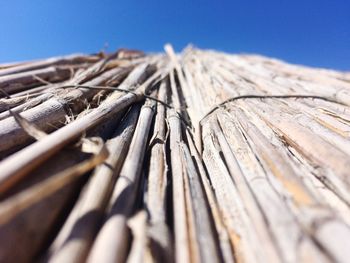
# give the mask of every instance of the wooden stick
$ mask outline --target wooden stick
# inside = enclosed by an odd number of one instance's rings
[[[147,186],[147,191],[145,195],[145,205],[149,214],[149,225],[147,229],[148,244],[153,260],[161,262],[167,260],[172,262],[173,254],[173,249],[172,245],[171,234],[166,223],[167,192],[166,191],[168,183],[167,175],[166,150],[166,140],[167,135],[165,119],[166,113],[166,109],[164,105],[160,103],[157,103],[157,112],[155,120],[153,135],[151,139],[151,145],[149,167]],[[165,80],[163,81],[160,86],[158,94],[158,99],[167,103],[167,98],[169,91]]]
[[[87,186],[87,188],[80,197],[72,212],[70,217],[62,228],[59,234],[49,250],[48,258],[44,261],[51,262],[84,262],[87,256],[90,247],[96,234],[105,209],[111,194],[116,178],[120,171],[123,162],[126,156],[129,145],[134,131],[140,110],[138,106],[134,106],[121,123],[117,130],[114,134],[113,138],[107,141],[106,146],[110,154],[106,162],[96,168]]]
[[[88,56],[80,54],[75,54],[71,55],[62,57],[55,57],[44,60],[41,60],[32,62],[28,62],[17,65],[4,69],[0,69],[0,76],[8,75],[22,72],[36,70],[42,68],[46,68],[51,66],[66,65],[86,63],[92,63],[97,61],[101,58],[97,56]]]
[[[61,90],[61,96],[52,96],[50,99],[35,107],[30,109],[23,113],[23,117],[37,125],[43,130],[47,132],[54,130],[54,128],[62,126],[65,120],[67,115],[81,111],[86,105],[86,100],[89,100],[97,92],[93,90],[83,89],[74,89],[68,92]],[[0,152],[8,150],[15,146],[27,143],[30,138],[25,132],[17,123],[13,118],[7,118],[7,119],[0,121]],[[117,68],[106,72],[90,82],[94,84],[104,82],[113,76],[118,75],[122,79],[128,71],[122,68]],[[46,98],[48,96],[43,94],[40,99]],[[7,138],[7,140],[2,140],[2,138]]]
[[[46,81],[53,82],[61,81],[66,79],[70,76],[71,72],[69,69],[65,69],[52,67],[47,67],[49,68],[40,69],[26,72],[22,73],[13,74],[13,75],[0,76],[0,88],[9,94],[25,89],[42,84],[42,82],[38,78],[42,79]]]
[[[101,163],[108,157],[108,153],[107,149],[103,145],[102,140],[98,140],[98,145],[94,145],[95,148],[98,147],[99,149],[94,149],[94,153],[93,157],[85,161],[67,169],[55,175],[43,182],[8,199],[0,204],[0,225],[6,224],[10,220],[19,213],[33,204],[38,201],[45,198],[50,195],[62,188],[73,180],[80,176],[84,174],[96,166]]]
[[[0,163],[0,170],[4,171],[0,177],[0,193],[3,193],[9,189],[24,177],[26,174],[46,160],[55,153],[61,149],[67,144],[72,142],[84,132],[116,114],[138,100],[142,99],[142,95],[138,96],[134,94],[130,93],[119,98],[119,93],[114,93],[95,110],[81,118],[69,124],[46,137],[11,156]],[[140,67],[135,69],[132,74],[125,80],[130,83],[137,83],[140,77],[144,77],[144,72],[145,66]]]
[[[86,262],[94,262],[98,261],[109,262],[124,262],[128,253],[127,249],[130,239],[130,234],[127,227],[127,220],[130,215],[134,211],[136,199],[138,195],[138,190],[140,186],[141,176],[141,170],[147,144],[148,135],[153,118],[155,101],[146,101],[145,105],[142,107],[139,119],[129,151],[119,176],[110,201],[110,211],[106,220],[95,241],[88,258]]]

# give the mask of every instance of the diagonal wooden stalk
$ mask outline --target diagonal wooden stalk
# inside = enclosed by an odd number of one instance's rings
[[[60,57],[55,57],[44,60],[35,61],[31,62],[27,62],[16,66],[9,67],[5,69],[0,69],[0,76],[6,75],[35,70],[42,68],[46,68],[52,66],[66,65],[70,65],[86,63],[93,63],[99,60],[101,58],[98,56],[88,56],[81,54],[74,54],[72,55]]]
[[[166,137],[166,126],[165,122],[166,110],[164,105],[158,102],[153,134],[151,141],[152,147],[150,151],[149,171],[147,181],[147,190],[145,198],[145,205],[149,214],[149,225],[147,231],[149,242],[148,243],[153,259],[160,262],[167,260],[171,261],[173,254],[172,242],[169,229],[166,223],[166,210],[167,202],[166,198],[167,179],[166,148],[165,149]],[[164,80],[159,87],[158,95],[158,99],[164,102],[167,102],[168,91],[166,82]]]
[[[147,140],[154,113],[155,101],[146,101],[145,105],[142,107],[139,119],[131,145],[123,166],[114,189],[110,203],[111,208],[107,218],[94,243],[88,258],[86,262],[94,262],[98,261],[109,262],[124,262],[127,256],[127,249],[130,239],[130,234],[127,227],[127,220],[131,215],[134,210],[139,187],[142,180],[141,175],[141,170],[147,144]]]
[[[26,97],[28,98],[35,97],[47,91],[50,87],[59,85],[59,84],[63,82],[59,82],[55,83],[46,84],[48,83],[42,83],[45,85],[41,85],[36,87],[12,94],[11,93],[11,98]],[[74,72],[72,70],[70,78],[71,77]]]
[[[175,258],[176,262],[187,262],[196,261],[200,259],[198,244],[196,240],[196,236],[194,224],[194,216],[189,189],[189,184],[187,176],[187,167],[182,152],[182,143],[183,139],[181,122],[179,114],[182,108],[182,102],[178,91],[178,87],[175,81],[174,73],[172,70],[169,75],[170,81],[170,86],[172,93],[172,100],[174,107],[174,109],[169,110],[167,118],[169,123],[170,143],[171,174],[173,190],[173,204],[174,210],[173,214],[175,242]],[[165,46],[165,49],[175,68],[178,74],[180,69],[178,62],[171,46]]]
[[[170,137],[171,177],[172,181],[173,190],[173,209],[177,212],[173,212],[175,242],[175,256],[176,262],[190,262],[189,239],[189,235],[187,227],[186,208],[184,187],[183,176],[183,165],[181,157],[180,152],[179,144],[182,140],[181,121],[177,114],[174,110],[169,110],[167,118],[169,123]]]
[[[175,229],[174,228],[175,242],[175,258],[176,262],[188,262],[200,260],[200,257],[198,243],[196,239],[195,218],[198,214],[194,214],[189,187],[188,170],[188,164],[182,152],[183,142],[181,123],[179,116],[174,110],[170,110],[167,118],[169,123],[170,135],[170,150],[171,170],[173,190],[173,204],[174,210],[173,214]]]
[[[218,205],[209,181],[207,177],[207,173],[202,160],[188,131],[188,143],[190,150],[191,154],[194,158],[197,166],[198,166],[198,170],[200,177],[200,182],[202,183],[205,193],[205,197],[208,201],[208,204],[210,208],[210,213],[212,217],[213,222],[215,226],[215,230],[218,236],[218,240],[220,249],[220,255],[224,262],[234,262],[234,257],[227,230],[224,225],[221,217],[219,211]],[[216,235],[213,233],[214,237]]]
[[[97,77],[95,77],[105,70],[106,64],[110,59],[110,56],[97,62],[81,72],[76,74],[73,78],[67,81],[62,83],[49,85],[42,87],[37,91],[41,91],[46,90],[43,94],[28,101],[14,108],[13,111],[18,112],[29,109],[35,106],[60,93],[59,88],[64,85],[75,85],[80,84],[85,82],[86,85],[100,85],[106,83],[111,86],[118,84],[129,71],[133,67],[128,63],[124,63],[125,65],[109,71]],[[9,111],[0,113],[0,120],[4,119],[11,116]],[[81,89],[85,93],[94,91],[89,91]],[[125,72],[123,76],[123,71],[122,71],[125,66]],[[70,101],[70,105],[74,102]],[[90,96],[85,99],[89,99]],[[119,68],[122,70],[117,70]],[[15,94],[18,95],[19,93]]]
[[[208,211],[208,208],[201,183],[200,182],[199,175],[194,163],[190,152],[186,144],[182,142],[181,149],[181,153],[183,157],[186,167],[186,177],[188,181],[189,190],[190,194],[190,198],[189,202],[191,202],[193,211],[195,234],[195,239],[198,244],[199,256],[200,256],[199,261],[202,262],[221,262],[220,254],[218,251],[217,244],[215,238],[215,233],[212,227],[212,221],[211,217]]]
[[[332,231],[340,233],[345,237],[350,235],[350,232],[347,226],[333,214],[333,212],[326,207],[314,209],[318,201],[310,195],[304,185],[300,181],[286,161],[288,159],[281,156],[272,145],[268,143],[266,138],[260,134],[260,133],[252,124],[248,124],[244,118],[237,114],[239,120],[245,127],[247,134],[254,142],[254,147],[261,158],[261,162],[266,164],[266,170],[270,169],[275,176],[276,177],[282,177],[283,183],[287,191],[291,193],[298,207],[305,208],[298,212],[299,209],[293,209],[299,222],[308,232],[311,236],[317,239],[320,244],[325,244],[334,237],[327,236]],[[344,261],[349,256],[348,253],[337,247],[327,245],[326,251],[332,258],[340,261]],[[307,213],[308,217],[304,217]]]
[[[347,262],[349,257],[346,240],[350,239],[350,201],[348,173],[350,124],[350,79],[347,73],[291,65],[284,62],[255,55],[232,55],[214,51],[204,51],[191,47],[177,55],[170,46],[165,46],[166,54],[154,54],[142,56],[137,52],[123,50],[109,56],[101,55],[83,56],[81,61],[75,57],[0,65],[0,78],[4,84],[0,105],[0,156],[6,156],[30,144],[30,133],[40,140],[0,163],[0,209],[3,213],[0,229],[0,262],[11,262],[15,259],[19,262],[33,261],[35,257],[47,253],[46,261],[84,261],[88,255],[90,261],[112,261],[243,262],[249,263],[262,262]],[[93,133],[108,140],[116,128],[121,131],[115,139],[123,142],[115,146],[117,163],[115,175],[106,165],[96,169],[87,183],[83,180],[71,181],[72,177],[65,177],[69,184],[55,184],[53,188],[37,188],[58,172],[87,160],[87,155],[66,147],[83,135],[89,136]],[[133,128],[118,120],[144,98],[157,104],[158,110],[153,124],[151,108],[143,109],[147,113],[140,116],[137,130],[132,140]],[[31,130],[20,128],[7,111],[8,107],[46,131],[53,131],[45,121],[57,122],[58,130],[43,138]],[[29,76],[34,72],[45,72],[51,69],[70,69],[70,75],[52,85],[47,82],[53,75]],[[139,68],[140,78],[133,82],[131,75],[119,86],[120,81],[135,67]],[[9,202],[22,195],[20,210],[9,210]],[[125,156],[123,172],[117,181],[110,207],[106,208]],[[144,82],[153,68],[146,65],[153,65],[159,70]],[[101,219],[104,210],[110,215],[104,223]],[[57,233],[59,234],[48,252],[47,247]],[[14,89],[10,97],[6,93],[6,88]],[[157,99],[150,94],[159,88]],[[65,126],[62,122],[66,116],[71,118]],[[166,96],[167,87],[171,92],[171,99]],[[145,165],[145,172],[140,172],[140,165]],[[94,240],[100,226],[99,239]],[[56,187],[60,188],[54,193],[49,192]],[[18,82],[21,86],[7,86]],[[172,241],[176,250],[172,254]]]
[[[21,105],[14,109],[15,113],[27,107],[35,106],[36,105],[44,100],[43,104],[30,110],[24,114],[27,119],[37,124],[42,130],[51,131],[56,126],[61,126],[67,116],[74,112],[71,111],[79,112],[86,105],[84,101],[89,99],[98,91],[86,89],[70,89],[70,91],[53,89],[48,92]],[[8,149],[14,146],[28,141],[29,137],[18,125],[13,118],[7,120],[2,122],[2,131],[0,128],[0,137],[5,135],[8,139],[7,142],[3,142],[2,149]],[[108,71],[88,82],[89,85],[96,85],[104,83],[112,78],[115,79],[113,83],[117,84],[119,80],[122,80],[129,71],[129,68],[117,68]],[[91,74],[96,74],[101,67],[101,62],[106,61],[104,60],[97,63],[71,80],[70,82],[78,82],[90,77]],[[3,112],[0,116],[6,118],[11,113],[7,112]],[[46,102],[47,98],[52,98],[47,101]]]
[[[24,112],[22,116],[26,118],[28,121],[32,122],[46,132],[52,131],[56,127],[62,126],[65,120],[66,116],[76,112],[80,112],[85,107],[86,101],[90,99],[98,91],[86,89],[72,89],[71,91],[67,92],[63,89],[60,96],[54,96],[41,104]],[[0,148],[0,152],[8,150],[15,146],[27,143],[29,142],[30,138],[21,127],[20,127],[12,117],[0,121]],[[93,80],[89,81],[89,84],[98,84],[106,82],[111,76],[119,75],[122,80],[128,72],[128,70],[123,68],[117,68],[106,72]],[[40,99],[46,99],[49,95],[44,93]],[[3,138],[7,138],[7,140],[1,140]]]
[[[7,119],[5,118],[11,117],[11,112],[10,114],[9,108],[14,112],[15,112],[19,113],[23,111],[34,107],[44,102],[55,95],[51,94],[53,93],[45,93],[41,95],[33,98],[20,98],[10,99],[16,101],[17,99],[20,103],[14,103],[10,106],[11,105],[6,105],[6,107],[2,108],[5,110],[4,111],[0,113],[0,120]]]
[[[300,258],[306,257],[310,258],[314,257],[314,261],[321,258],[316,256],[320,252],[312,243],[310,239],[300,226],[295,221],[291,212],[286,209],[284,203],[276,193],[272,186],[266,180],[265,171],[260,168],[259,160],[255,160],[255,156],[243,136],[231,125],[229,120],[220,114],[221,125],[225,128],[225,137],[223,132],[216,122],[213,122],[213,128],[222,148],[224,157],[229,171],[235,182],[240,195],[246,207],[253,224],[257,230],[257,234],[265,241],[263,245],[285,260],[293,262]],[[300,253],[297,248],[306,246],[307,243],[310,251],[305,253],[300,248]],[[246,152],[244,157],[239,154],[239,150]],[[276,229],[284,229],[283,233],[289,233],[287,236]],[[299,236],[304,236],[303,242],[300,242]],[[254,178],[261,178],[254,182]],[[231,147],[235,150],[235,156]],[[295,184],[292,179],[291,185]],[[289,249],[294,250],[291,253]],[[294,252],[298,250],[298,253]]]
[[[67,209],[74,200],[77,192],[79,192],[83,181],[77,180],[66,186],[49,196],[40,200],[20,213],[6,224],[0,227],[0,242],[1,246],[0,253],[0,262],[13,262],[13,255],[12,251],[16,249],[16,262],[28,262],[33,261],[35,256],[47,245],[48,239],[56,230],[60,226],[62,218],[65,214]],[[45,165],[40,167],[33,172],[32,176],[15,187],[6,197],[9,198],[33,187],[45,180],[58,173],[85,160],[87,156],[75,148],[73,149],[65,149],[46,162]]]
[[[94,145],[95,148],[98,147],[99,149],[94,149],[93,157],[67,169],[57,174],[35,186],[28,189],[12,197],[7,199],[0,204],[0,226],[7,223],[21,212],[37,202],[51,195],[70,183],[77,178],[103,162],[108,156],[108,151],[104,146],[102,140],[101,139],[97,141],[99,145]]]
[[[129,93],[120,97],[120,92],[115,92],[107,99],[95,110],[81,118],[69,124],[37,142],[16,153],[0,163],[0,170],[4,171],[0,177],[0,193],[3,193],[9,189],[19,181],[32,170],[65,146],[66,144],[70,143],[80,136],[84,132],[116,114],[137,101],[143,99],[142,94]],[[145,71],[144,73],[145,66],[141,66],[136,68],[126,80],[129,83],[135,85],[139,80],[144,78]]]
[[[298,163],[296,170],[300,170],[304,165],[310,168],[305,168],[312,171],[310,178],[312,181],[315,176],[320,180],[321,185],[322,185],[331,191],[340,198],[348,205],[350,204],[350,197],[347,190],[348,186],[346,184],[338,174],[338,169],[330,169],[323,165],[316,169],[315,163],[316,162],[309,158],[312,156],[306,154],[298,148],[294,147],[289,144],[289,148],[297,158]],[[319,142],[325,141],[337,149],[345,153],[348,153],[347,147],[348,143],[340,136],[330,132],[326,124],[325,126],[316,124],[319,127],[315,127],[315,121],[307,117],[309,111],[305,109],[305,113],[297,112],[298,106],[293,104],[293,110],[297,120],[300,125],[313,133],[315,138],[321,139]],[[344,121],[346,121],[346,117],[337,112],[341,109],[346,111],[346,107],[342,106],[336,106],[332,103],[327,103],[316,101],[312,103],[308,100],[303,100],[303,104],[313,108],[316,104],[322,112],[325,111],[325,115],[332,116],[336,113],[340,120],[345,117]],[[274,103],[277,108],[283,109],[284,114],[284,118],[289,119],[288,113],[292,108],[286,109],[280,105]],[[251,105],[248,109],[254,109],[253,112],[256,113],[255,107]],[[265,105],[266,110],[270,109],[270,105]],[[277,130],[273,126],[267,125],[274,130]],[[315,187],[313,187],[314,191],[319,192]],[[332,117],[332,124],[336,120]],[[316,143],[313,147],[319,147]],[[246,107],[251,104],[247,102]],[[281,149],[285,146],[282,143]],[[259,112],[256,116],[260,116]],[[299,166],[301,162],[303,165]],[[262,126],[266,125],[265,122]],[[269,123],[268,119],[267,123]]]
[[[9,109],[10,109],[14,108],[18,106],[21,107],[21,105],[27,102],[27,100],[31,98],[30,96],[21,96],[23,97],[5,98],[1,98],[0,101],[0,109],[1,115]],[[6,117],[8,117],[7,115]]]
[[[165,115],[166,113],[164,105],[158,103],[153,135],[151,143],[154,142],[154,144],[150,152],[150,165],[148,178],[146,204],[148,208],[150,216],[150,221],[155,223],[160,221],[163,222],[165,221],[165,190],[167,182],[166,175],[165,143],[166,137]],[[166,102],[167,92],[166,82],[162,82],[162,83],[159,89],[159,93],[158,98],[162,101]]]
[[[127,221],[128,226],[131,230],[133,237],[133,241],[131,247],[130,252],[126,261],[127,263],[142,262],[153,262],[151,257],[150,252],[147,247],[147,236],[146,232],[147,226],[147,212],[142,210],[130,219]]]
[[[171,62],[172,66],[173,68],[174,66],[174,73],[176,72],[177,79],[179,80],[179,87],[178,89],[173,85],[172,91],[178,102],[173,102],[175,107],[178,112],[181,112],[182,117],[186,122],[190,123],[190,120],[188,116],[188,112],[187,107],[188,109],[186,98],[190,99],[190,94],[188,90],[188,85],[183,73],[181,67],[180,63],[171,45],[169,44],[164,45],[164,49]]]
[[[9,94],[10,94],[42,84],[42,81],[39,80],[39,78],[49,82],[54,82],[61,81],[65,80],[69,78],[71,74],[71,70],[67,68],[61,68],[50,67],[41,69],[10,75],[0,76],[0,88]]]
[[[259,262],[263,260],[270,263],[275,258],[268,258],[266,254],[265,249],[261,247],[261,241],[258,237],[255,229],[251,227],[252,223],[245,210],[244,206],[230,175],[225,163],[220,154],[221,150],[213,131],[210,128],[209,123],[205,122],[203,129],[203,159],[208,170],[209,177],[214,189],[215,194],[223,221],[228,231],[233,247],[235,255],[235,259],[238,262],[244,261],[249,262]]]
[[[323,167],[327,167],[336,172],[338,178],[342,180],[349,189],[350,185],[350,180],[347,174],[350,167],[350,157],[340,149],[339,149],[330,143],[319,137],[314,135],[309,129],[299,124],[290,122],[285,118],[277,116],[274,118],[268,118],[266,113],[260,112],[258,113],[265,121],[268,125],[273,127],[287,142],[305,156],[312,162]],[[270,107],[266,106],[267,110]]]
[[[54,242],[50,248],[48,256],[45,261],[50,262],[84,262],[88,253],[90,247],[97,232],[99,224],[101,220],[112,191],[116,177],[119,173],[123,162],[126,156],[127,152],[136,124],[140,110],[138,106],[134,106],[121,123],[113,137],[106,142],[106,146],[110,154],[106,162],[96,168],[84,192],[83,192],[65,224]]]

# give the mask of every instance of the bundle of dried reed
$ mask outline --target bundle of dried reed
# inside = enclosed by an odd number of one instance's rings
[[[177,55],[169,44],[165,46],[165,54],[145,54],[139,51],[123,49],[110,55],[74,55],[37,61],[0,65],[0,218],[0,262],[144,262],[347,262],[350,255],[347,245],[350,240],[350,139],[350,82],[349,73],[291,65],[284,62],[255,55],[233,55],[189,47]]]

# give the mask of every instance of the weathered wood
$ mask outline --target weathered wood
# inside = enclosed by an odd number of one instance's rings
[[[73,55],[61,57],[55,57],[44,60],[22,63],[18,65],[14,65],[9,67],[5,69],[0,69],[0,76],[1,76],[18,73],[27,71],[36,70],[42,68],[46,68],[51,66],[66,65],[78,64],[85,63],[92,63],[97,61],[101,58],[98,56],[88,56],[81,54],[73,54]]]
[[[62,81],[68,78],[71,74],[71,70],[67,68],[61,68],[49,67],[47,68],[41,69],[5,76],[0,76],[0,88],[9,94],[25,89],[42,84],[45,84],[45,82],[53,82]],[[4,96],[2,93],[0,96]]]
[[[125,262],[128,253],[127,250],[130,240],[130,234],[127,227],[127,221],[135,209],[135,204],[142,179],[141,175],[144,156],[147,145],[147,140],[154,113],[154,109],[155,105],[154,101],[146,101],[145,105],[142,107],[131,145],[115,186],[109,204],[109,212],[105,222],[98,234],[88,257],[87,262],[94,262],[98,261],[109,262]]]
[[[0,163],[0,168],[4,171],[0,177],[0,193],[2,193],[10,188],[20,180],[29,172],[66,145],[67,143],[71,142],[81,135],[82,133],[90,128],[95,126],[129,106],[133,103],[143,98],[142,95],[137,95],[133,93],[126,94],[120,97],[120,92],[115,92],[96,109],[90,113],[79,119],[60,129],[39,141],[16,153]],[[142,80],[145,76],[144,67],[140,67],[135,69],[134,73],[126,79],[126,82],[136,85],[141,77]]]
[[[131,110],[120,124],[112,139],[110,139],[105,143],[110,155],[107,160],[94,171],[88,184],[79,199],[70,216],[61,230],[48,252],[46,262],[83,262],[86,258],[103,216],[115,182],[127,153],[128,148],[135,128],[139,112],[139,107],[135,106]]]
[[[74,200],[74,197],[79,190],[81,185],[81,181],[77,181],[63,188],[49,197],[41,200],[37,203],[22,212],[8,223],[0,226],[0,262],[13,262],[14,256],[17,262],[31,262],[34,258],[47,244],[50,235],[54,233],[62,220],[62,216],[64,216],[66,207]],[[85,159],[78,150],[65,150],[59,153],[53,158],[47,161],[44,166],[38,168],[33,171],[31,179],[24,183],[17,185],[9,196],[19,193],[50,177],[54,174]]]
[[[151,140],[151,144],[149,167],[147,182],[147,188],[145,194],[145,206],[149,214],[147,233],[148,243],[147,241],[151,255],[150,255],[155,261],[160,262],[167,260],[171,262],[173,257],[173,247],[171,234],[167,225],[167,192],[166,192],[168,185],[167,172],[168,170],[166,157],[166,142],[168,132],[166,126],[166,109],[164,105],[158,102],[153,133]],[[159,88],[158,99],[166,103],[169,92],[166,81],[163,81]]]
[[[50,98],[39,105],[24,112],[22,116],[40,127],[44,131],[49,132],[63,125],[66,119],[66,116],[79,112],[85,108],[88,100],[98,91],[87,89],[72,89],[69,91],[63,90],[59,93],[62,95],[53,94]],[[13,117],[11,117],[0,121],[0,152],[5,151],[15,146],[24,144],[30,140],[30,138],[26,132],[20,127]],[[95,85],[103,83],[113,76],[118,75],[122,80],[127,72],[122,68],[117,68],[106,72],[100,76],[93,80],[89,81],[89,85]],[[45,98],[49,95],[41,95]],[[2,140],[2,138],[7,138],[7,140]],[[33,99],[38,101],[38,98]]]
[[[36,260],[51,262],[234,262],[242,263],[269,262],[323,262],[347,262],[350,256],[347,245],[350,240],[350,181],[348,175],[350,159],[350,73],[292,65],[285,62],[256,55],[235,55],[189,47],[177,54],[170,45],[165,45],[165,53],[144,54],[137,51],[123,49],[111,54],[79,55],[43,60],[0,65],[0,157],[7,157],[0,164],[0,262],[30,262]],[[102,159],[78,151],[76,142],[92,136],[103,138],[110,153],[106,163],[96,166]],[[145,101],[140,113],[141,101]]]

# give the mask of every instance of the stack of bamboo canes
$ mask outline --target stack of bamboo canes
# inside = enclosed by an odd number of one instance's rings
[[[0,262],[270,262],[348,262],[350,235],[350,73],[291,65],[278,60],[254,55],[233,55],[187,47],[181,54],[175,54],[171,46],[165,45],[165,54],[150,54],[124,49],[112,54],[74,55],[44,60],[0,65],[0,236]]]

